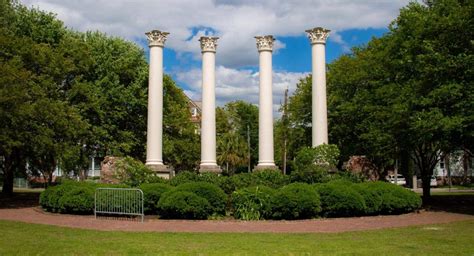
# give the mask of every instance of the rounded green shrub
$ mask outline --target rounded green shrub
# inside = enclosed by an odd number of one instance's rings
[[[342,183],[330,183],[323,184],[315,184],[314,186],[316,190],[320,196],[323,216],[332,217],[359,216],[365,214],[365,205],[364,198],[355,190],[350,186],[346,184]]]
[[[409,212],[413,211],[420,208],[422,203],[421,197],[412,191],[396,185],[385,182],[377,181],[379,182],[370,182],[366,183],[367,189],[374,191],[381,197],[382,201],[380,208],[380,214],[397,214]]]
[[[210,204],[206,199],[195,194],[187,191],[183,191],[171,190],[171,191],[164,193],[161,197],[157,205],[158,211],[161,218],[172,219],[206,219],[210,216],[212,212],[212,208]]]
[[[182,171],[180,172],[170,180],[170,184],[174,186],[177,186],[186,183],[192,182],[196,182],[201,181],[200,178],[199,174],[198,174],[194,172],[186,171]]]
[[[246,220],[258,220],[267,218],[271,216],[272,204],[272,200],[275,193],[275,190],[266,186],[255,186],[241,189],[236,191],[232,194],[232,201],[233,211],[234,217],[239,219]]]
[[[302,183],[292,183],[280,189],[275,195],[272,202],[272,218],[277,219],[304,219],[316,217],[321,210],[320,199],[319,195],[310,185]]]
[[[225,214],[225,209],[227,201],[227,196],[224,191],[217,186],[213,184],[205,182],[190,182],[188,183],[182,184],[176,187],[176,191],[184,191],[194,193],[199,196],[206,199],[212,207],[212,212],[216,214],[221,214],[219,215]]]
[[[94,183],[80,182],[72,182],[68,181],[56,186],[49,187],[40,194],[40,204],[44,210],[52,212],[79,214],[89,214],[93,212],[94,204],[94,193],[95,185]]]
[[[173,187],[169,185],[160,183],[144,183],[146,184],[142,184],[139,188],[143,191],[144,197],[144,207],[145,213],[152,213],[156,214],[157,212],[156,206],[162,194],[171,190]]]
[[[364,182],[366,183],[362,183],[354,184],[353,187],[364,199],[365,204],[366,206],[365,211],[365,215],[375,215],[379,214],[381,209],[382,203],[382,196],[374,189],[372,189],[369,182]]]

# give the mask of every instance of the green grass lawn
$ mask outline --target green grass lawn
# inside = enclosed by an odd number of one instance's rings
[[[112,255],[129,254],[178,255],[276,255],[326,255],[343,254],[372,255],[474,255],[474,221],[466,221],[449,224],[378,230],[379,231],[350,232],[335,234],[237,234],[214,233],[210,234],[174,233],[162,233],[146,232],[142,233],[126,232],[113,232],[93,231],[7,221],[0,221],[0,255],[79,255],[102,254]]]

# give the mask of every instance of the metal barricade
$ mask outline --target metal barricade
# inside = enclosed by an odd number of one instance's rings
[[[94,214],[96,219],[98,214],[122,215],[140,216],[143,223],[144,219],[144,198],[142,190],[138,189],[128,188],[97,188],[95,192],[95,201]]]

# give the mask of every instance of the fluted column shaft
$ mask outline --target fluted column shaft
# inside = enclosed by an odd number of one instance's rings
[[[200,40],[202,52],[202,102],[201,125],[201,155],[200,172],[221,172],[221,171],[216,162],[216,127],[215,104],[215,57],[218,37],[201,37]]]
[[[162,155],[163,111],[163,49],[166,37],[169,33],[156,30],[146,33],[148,39],[150,50],[149,78],[148,93],[147,133],[147,141],[146,164],[152,166],[163,165]]]
[[[328,144],[328,133],[327,110],[326,81],[326,75],[325,44],[330,31],[323,28],[318,27],[307,31],[312,47],[312,146],[315,147],[324,144]]]
[[[259,99],[259,157],[257,169],[264,169],[268,168],[272,169],[276,168],[274,161],[274,156],[273,125],[273,110],[272,87],[272,50],[274,39],[270,34],[269,36],[258,36],[256,37],[259,54],[259,68],[260,76]]]

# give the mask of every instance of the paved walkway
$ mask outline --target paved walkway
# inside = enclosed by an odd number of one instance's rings
[[[100,218],[96,220],[93,216],[83,216],[45,213],[38,207],[26,207],[28,208],[6,209],[0,209],[0,219],[75,228],[111,231],[132,231],[137,232],[141,231],[150,232],[152,231],[159,232],[253,232],[258,233],[262,232],[281,233],[334,233],[350,231],[371,230],[386,228],[400,227],[404,227],[416,225],[426,225],[452,222],[466,220],[474,220],[474,216],[470,215],[442,212],[421,211],[420,213],[414,213],[392,216],[355,217],[351,218],[339,218],[293,221],[261,221],[213,220],[194,221],[190,220],[159,220],[151,217],[146,219],[144,223],[127,220],[115,220]]]

